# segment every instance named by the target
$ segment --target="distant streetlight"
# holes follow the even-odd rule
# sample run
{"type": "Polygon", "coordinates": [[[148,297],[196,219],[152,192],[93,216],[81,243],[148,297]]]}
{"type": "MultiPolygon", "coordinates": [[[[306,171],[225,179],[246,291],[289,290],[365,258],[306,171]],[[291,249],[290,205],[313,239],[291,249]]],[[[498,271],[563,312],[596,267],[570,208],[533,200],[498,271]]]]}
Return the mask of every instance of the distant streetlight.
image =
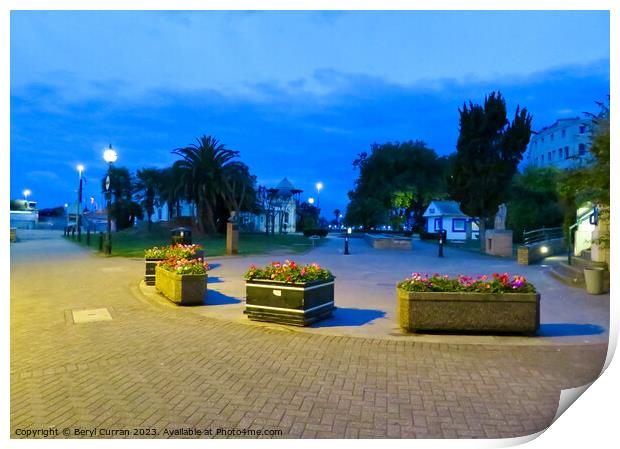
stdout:
{"type": "Polygon", "coordinates": [[[25,189],[23,192],[24,197],[26,202],[27,207],[28,205],[27,200],[28,202],[28,197],[31,193],[31,191],[29,189],[25,189]]]}
{"type": "Polygon", "coordinates": [[[77,168],[79,175],[79,179],[78,198],[76,214],[76,222],[78,234],[78,241],[81,241],[81,212],[82,192],[83,188],[82,173],[84,170],[84,166],[80,163],[77,168]]]}
{"type": "Polygon", "coordinates": [[[322,182],[318,182],[316,185],[317,193],[317,207],[320,207],[320,192],[323,187],[323,186],[322,182]]]}
{"type": "Polygon", "coordinates": [[[315,201],[314,198],[311,197],[308,199],[308,203],[311,205],[313,205],[315,201]]]}
{"type": "Polygon", "coordinates": [[[104,160],[109,164],[108,168],[108,172],[105,183],[107,206],[107,233],[106,252],[109,256],[111,253],[111,193],[110,189],[111,185],[111,174],[112,164],[116,161],[118,156],[116,152],[110,144],[108,149],[104,150],[103,156],[104,160]]]}

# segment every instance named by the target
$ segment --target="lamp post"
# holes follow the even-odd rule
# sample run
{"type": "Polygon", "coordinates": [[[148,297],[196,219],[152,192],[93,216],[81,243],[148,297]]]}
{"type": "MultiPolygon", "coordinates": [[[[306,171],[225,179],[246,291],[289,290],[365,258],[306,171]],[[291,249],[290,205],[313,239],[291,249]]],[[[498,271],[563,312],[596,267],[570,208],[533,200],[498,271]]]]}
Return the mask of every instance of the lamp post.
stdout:
{"type": "Polygon", "coordinates": [[[80,163],[77,168],[79,175],[79,179],[78,198],[76,214],[76,220],[78,235],[78,241],[81,241],[81,212],[82,192],[83,188],[82,177],[82,173],[85,167],[80,163]]]}
{"type": "Polygon", "coordinates": [[[320,192],[323,187],[323,184],[320,182],[319,181],[316,185],[317,193],[317,207],[321,208],[320,207],[320,192]]]}
{"type": "Polygon", "coordinates": [[[108,149],[104,150],[103,156],[104,160],[109,164],[108,168],[108,172],[105,183],[107,206],[107,235],[106,250],[106,254],[111,255],[111,194],[110,190],[111,182],[111,173],[112,165],[117,159],[117,154],[110,144],[108,149]]]}
{"type": "Polygon", "coordinates": [[[31,193],[32,192],[28,189],[25,189],[23,192],[24,197],[26,204],[26,208],[29,209],[28,201],[28,197],[31,193]]]}

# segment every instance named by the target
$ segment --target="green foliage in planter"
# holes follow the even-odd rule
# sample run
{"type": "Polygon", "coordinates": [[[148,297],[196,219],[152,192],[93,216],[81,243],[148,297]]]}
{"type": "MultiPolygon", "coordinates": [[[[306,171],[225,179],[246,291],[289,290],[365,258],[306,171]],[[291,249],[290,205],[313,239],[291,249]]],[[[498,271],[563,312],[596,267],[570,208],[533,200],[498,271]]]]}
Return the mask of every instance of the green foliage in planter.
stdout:
{"type": "Polygon", "coordinates": [[[436,273],[430,276],[425,273],[413,273],[411,278],[401,281],[397,286],[405,291],[418,292],[468,292],[504,294],[515,293],[536,293],[535,287],[522,276],[514,275],[511,280],[509,273],[500,274],[494,272],[491,278],[485,275],[478,276],[474,278],[470,276],[459,275],[455,278],[450,278],[449,276],[436,273]]]}
{"type": "Polygon", "coordinates": [[[332,273],[328,270],[315,263],[310,264],[303,266],[298,265],[293,261],[286,260],[282,265],[278,260],[263,268],[259,268],[252,264],[244,276],[246,280],[260,279],[271,280],[294,283],[303,283],[318,280],[327,280],[333,278],[332,273]]]}

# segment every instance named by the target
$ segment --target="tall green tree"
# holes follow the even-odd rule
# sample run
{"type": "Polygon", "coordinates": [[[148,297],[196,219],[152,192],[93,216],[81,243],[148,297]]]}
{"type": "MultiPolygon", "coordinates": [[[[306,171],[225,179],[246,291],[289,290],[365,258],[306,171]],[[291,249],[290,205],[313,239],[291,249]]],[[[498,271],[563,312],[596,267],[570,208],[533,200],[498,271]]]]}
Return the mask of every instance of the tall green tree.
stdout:
{"type": "Polygon", "coordinates": [[[398,218],[395,222],[406,224],[413,215],[413,224],[420,226],[422,222],[422,215],[430,200],[446,196],[446,178],[447,158],[439,156],[422,141],[409,141],[401,143],[372,144],[370,154],[362,152],[353,164],[360,172],[353,191],[349,193],[350,203],[347,209],[347,223],[351,225],[361,225],[366,228],[388,223],[390,216],[398,218]]]}
{"type": "MultiPolygon", "coordinates": [[[[130,171],[126,167],[112,166],[109,171],[110,177],[111,204],[110,211],[111,215],[115,221],[117,229],[120,230],[133,226],[136,219],[141,219],[143,215],[140,205],[134,201],[133,196],[135,188],[135,181],[130,171]]],[[[105,193],[105,183],[107,174],[101,180],[102,189],[105,193]]]]}
{"type": "Polygon", "coordinates": [[[562,225],[564,217],[564,205],[558,193],[558,184],[561,174],[560,170],[554,167],[536,167],[530,166],[521,174],[515,175],[512,181],[507,204],[507,227],[513,230],[515,241],[522,242],[523,231],[536,229],[544,227],[557,227],[562,225]]]}
{"type": "Polygon", "coordinates": [[[497,211],[500,204],[506,201],[508,188],[530,140],[532,116],[523,108],[517,107],[512,123],[508,121],[505,101],[500,92],[494,92],[486,97],[483,106],[470,102],[459,109],[460,119],[460,132],[457,143],[457,149],[449,182],[449,192],[451,197],[460,203],[463,212],[479,219],[481,251],[484,251],[486,223],[497,211]]]}
{"type": "Polygon", "coordinates": [[[230,194],[227,180],[236,163],[235,158],[239,155],[238,151],[228,149],[214,137],[204,135],[197,139],[197,144],[192,144],[188,147],[176,149],[172,152],[182,158],[174,163],[174,167],[180,175],[179,183],[182,194],[187,200],[195,202],[197,208],[199,229],[205,232],[214,232],[216,228],[215,214],[219,201],[230,200],[230,194]]]}
{"type": "MultiPolygon", "coordinates": [[[[590,130],[592,141],[590,149],[591,159],[588,165],[567,171],[562,174],[559,184],[559,192],[566,205],[565,230],[575,221],[575,215],[577,208],[588,202],[597,205],[601,213],[601,217],[605,222],[609,222],[610,211],[610,108],[606,103],[596,102],[600,109],[599,114],[588,114],[592,119],[592,125],[590,130]]],[[[609,234],[599,237],[599,244],[609,247],[609,234]]]]}
{"type": "Polygon", "coordinates": [[[162,174],[161,170],[154,168],[143,168],[136,171],[135,193],[147,217],[148,227],[148,231],[151,232],[151,217],[154,213],[155,207],[155,202],[162,184],[162,174]]]}

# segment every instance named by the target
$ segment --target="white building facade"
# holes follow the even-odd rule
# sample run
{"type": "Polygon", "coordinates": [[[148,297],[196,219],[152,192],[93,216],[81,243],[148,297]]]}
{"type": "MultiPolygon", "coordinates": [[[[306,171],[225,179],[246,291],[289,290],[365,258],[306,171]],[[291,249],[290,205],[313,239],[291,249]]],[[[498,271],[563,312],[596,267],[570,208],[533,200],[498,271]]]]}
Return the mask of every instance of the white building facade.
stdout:
{"type": "Polygon", "coordinates": [[[560,119],[550,126],[543,128],[539,131],[532,134],[527,152],[527,166],[546,167],[552,166],[561,169],[569,169],[587,165],[591,157],[589,150],[591,143],[590,131],[592,123],[591,119],[575,117],[575,118],[560,119]]]}
{"type": "Polygon", "coordinates": [[[437,233],[441,230],[446,230],[446,239],[461,241],[466,239],[468,226],[471,227],[471,237],[477,239],[479,235],[479,228],[475,220],[463,213],[460,209],[459,204],[455,201],[432,201],[424,213],[423,216],[425,220],[425,231],[428,233],[437,233]]]}

